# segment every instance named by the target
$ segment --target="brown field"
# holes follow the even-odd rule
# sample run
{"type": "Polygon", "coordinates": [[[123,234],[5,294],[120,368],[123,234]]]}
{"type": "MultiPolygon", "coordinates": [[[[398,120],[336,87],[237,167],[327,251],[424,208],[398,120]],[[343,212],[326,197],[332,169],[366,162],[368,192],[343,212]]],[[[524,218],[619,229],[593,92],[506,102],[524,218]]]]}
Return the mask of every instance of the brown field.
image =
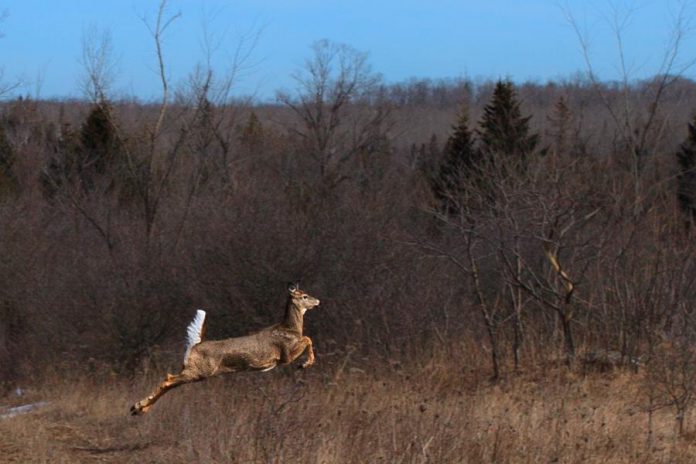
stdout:
{"type": "MultiPolygon", "coordinates": [[[[132,381],[104,372],[88,378],[49,382],[28,394],[22,401],[45,400],[51,404],[35,412],[0,421],[0,461],[5,462],[220,463],[357,463],[564,462],[694,462],[696,449],[687,417],[687,432],[677,437],[673,410],[667,407],[654,414],[652,446],[648,446],[648,417],[641,389],[643,374],[621,371],[590,373],[558,366],[517,374],[492,385],[481,374],[442,354],[433,354],[410,365],[377,365],[361,358],[321,359],[307,372],[287,367],[263,374],[255,373],[232,375],[182,387],[165,396],[147,416],[131,417],[127,408],[154,385],[160,374],[153,371],[132,381]]],[[[17,403],[19,399],[5,398],[2,404],[17,403]]]]}

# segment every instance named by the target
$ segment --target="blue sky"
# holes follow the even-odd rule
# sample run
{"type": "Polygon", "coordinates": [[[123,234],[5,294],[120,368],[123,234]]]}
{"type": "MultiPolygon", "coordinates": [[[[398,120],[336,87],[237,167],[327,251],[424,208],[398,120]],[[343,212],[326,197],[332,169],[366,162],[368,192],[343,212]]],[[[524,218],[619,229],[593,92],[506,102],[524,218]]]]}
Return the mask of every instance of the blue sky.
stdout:
{"type": "MultiPolygon", "coordinates": [[[[432,0],[428,1],[402,0],[169,0],[169,13],[182,13],[164,36],[164,52],[171,81],[181,83],[196,64],[206,58],[201,45],[206,33],[218,44],[211,58],[217,72],[225,72],[240,41],[258,34],[258,39],[236,87],[238,94],[254,93],[260,98],[272,98],[276,89],[293,89],[291,73],[303,65],[313,41],[326,38],[368,52],[373,69],[382,74],[388,83],[412,78],[489,78],[508,77],[517,81],[567,78],[585,69],[579,42],[563,13],[569,8],[589,40],[590,54],[601,79],[618,78],[618,52],[610,24],[616,10],[620,19],[631,11],[623,31],[626,60],[632,77],[640,78],[655,74],[681,4],[687,5],[688,17],[696,14],[696,5],[676,0],[432,0]]],[[[113,90],[115,96],[133,95],[147,100],[159,95],[154,46],[143,18],[154,21],[159,0],[0,0],[0,8],[8,14],[0,26],[0,48],[5,80],[23,80],[22,93],[47,97],[80,97],[82,42],[90,31],[110,31],[116,68],[113,90]]],[[[696,57],[696,35],[688,29],[680,59],[683,63],[696,57]]],[[[686,75],[696,76],[692,68],[686,75]]]]}

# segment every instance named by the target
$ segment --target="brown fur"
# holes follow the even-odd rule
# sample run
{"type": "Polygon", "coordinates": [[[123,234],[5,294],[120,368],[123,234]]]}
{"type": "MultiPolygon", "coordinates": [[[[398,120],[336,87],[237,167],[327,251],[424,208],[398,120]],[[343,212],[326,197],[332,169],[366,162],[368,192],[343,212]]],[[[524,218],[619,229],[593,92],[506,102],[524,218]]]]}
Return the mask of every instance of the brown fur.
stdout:
{"type": "Polygon", "coordinates": [[[304,312],[319,305],[319,300],[303,292],[295,285],[290,285],[289,295],[283,322],[246,336],[222,340],[204,341],[192,347],[181,372],[176,375],[169,374],[148,397],[131,406],[131,413],[135,415],[146,413],[157,400],[168,391],[183,384],[200,381],[219,374],[242,371],[259,370],[269,370],[280,364],[289,364],[299,357],[303,352],[307,351],[307,359],[302,365],[303,369],[311,366],[315,360],[310,337],[303,336],[303,318],[304,312]]]}

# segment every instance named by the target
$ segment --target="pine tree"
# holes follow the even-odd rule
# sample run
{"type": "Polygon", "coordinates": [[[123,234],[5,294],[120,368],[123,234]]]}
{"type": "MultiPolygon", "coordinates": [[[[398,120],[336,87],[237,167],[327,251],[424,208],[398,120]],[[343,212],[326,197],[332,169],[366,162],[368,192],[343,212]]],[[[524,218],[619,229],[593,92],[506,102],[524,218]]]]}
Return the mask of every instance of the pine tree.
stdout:
{"type": "Polygon", "coordinates": [[[106,102],[100,102],[93,107],[87,118],[81,127],[80,134],[80,140],[82,148],[82,154],[80,162],[80,170],[92,170],[98,174],[105,174],[109,165],[113,159],[120,144],[116,130],[113,124],[110,105],[106,102]]]}
{"type": "Polygon", "coordinates": [[[409,152],[408,164],[411,169],[415,169],[419,164],[419,157],[418,146],[414,141],[411,145],[409,152]]]}
{"type": "Polygon", "coordinates": [[[677,195],[680,208],[685,215],[688,224],[693,224],[696,219],[696,116],[688,125],[688,136],[676,154],[679,169],[677,177],[678,183],[677,195]]]}
{"type": "Polygon", "coordinates": [[[453,128],[453,133],[447,140],[444,150],[444,155],[440,167],[431,182],[433,192],[441,210],[449,214],[456,214],[459,210],[461,195],[465,191],[464,178],[475,175],[480,156],[474,144],[473,135],[469,127],[467,108],[462,108],[457,124],[453,128]]]}
{"type": "Polygon", "coordinates": [[[418,144],[414,143],[411,148],[411,166],[432,183],[435,178],[438,171],[442,156],[442,150],[436,134],[432,133],[428,143],[422,143],[418,144]]]}
{"type": "Polygon", "coordinates": [[[55,154],[48,161],[41,178],[45,196],[51,197],[64,187],[70,185],[76,185],[85,193],[92,191],[100,178],[105,178],[110,188],[116,182],[125,180],[123,167],[118,165],[119,160],[118,156],[123,148],[123,144],[113,123],[110,105],[106,102],[99,102],[93,106],[89,114],[78,130],[73,130],[67,122],[61,129],[61,135],[55,148],[55,154]]]}
{"type": "Polygon", "coordinates": [[[243,146],[248,149],[253,150],[259,149],[261,147],[264,137],[264,128],[257,115],[253,110],[249,115],[246,123],[242,129],[239,139],[243,146]]]}
{"type": "Polygon", "coordinates": [[[520,108],[520,104],[515,94],[513,84],[508,81],[498,81],[491,100],[484,109],[484,114],[480,122],[477,134],[479,135],[482,154],[491,161],[495,161],[497,156],[501,155],[515,163],[523,163],[529,155],[533,153],[539,142],[538,134],[529,134],[529,121],[531,116],[523,117],[520,108]]]}
{"type": "Polygon", "coordinates": [[[195,149],[204,153],[216,138],[216,117],[217,110],[213,103],[206,98],[203,98],[199,105],[196,119],[192,128],[192,133],[195,149]]]}
{"type": "Polygon", "coordinates": [[[18,186],[14,171],[15,155],[12,147],[7,139],[5,131],[3,127],[0,127],[0,198],[1,198],[13,192],[16,192],[18,186]]]}
{"type": "Polygon", "coordinates": [[[570,130],[573,119],[573,115],[564,96],[560,96],[554,105],[552,113],[547,118],[549,123],[550,129],[548,133],[553,142],[553,152],[557,157],[563,154],[569,149],[570,130]]]}
{"type": "Polygon", "coordinates": [[[436,134],[434,132],[431,136],[428,146],[428,154],[431,159],[439,159],[441,155],[440,145],[436,134]]]}

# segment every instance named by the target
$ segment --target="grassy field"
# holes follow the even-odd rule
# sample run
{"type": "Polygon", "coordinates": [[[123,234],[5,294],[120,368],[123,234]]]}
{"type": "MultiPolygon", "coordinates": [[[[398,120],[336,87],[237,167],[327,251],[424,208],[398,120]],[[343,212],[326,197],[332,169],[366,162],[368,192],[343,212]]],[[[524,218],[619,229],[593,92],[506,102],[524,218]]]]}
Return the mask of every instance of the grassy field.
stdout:
{"type": "Polygon", "coordinates": [[[160,375],[154,371],[132,381],[107,373],[80,380],[47,382],[21,398],[4,398],[2,406],[43,400],[50,404],[32,413],[0,421],[0,458],[1,462],[224,463],[342,463],[579,462],[694,462],[696,455],[691,416],[686,421],[687,433],[677,438],[673,410],[665,407],[654,414],[652,446],[648,447],[648,417],[640,387],[642,376],[631,372],[584,373],[559,366],[507,377],[493,385],[479,372],[464,368],[443,354],[404,368],[396,362],[380,367],[368,364],[369,360],[348,358],[321,361],[306,372],[287,367],[266,373],[236,374],[182,387],[163,397],[146,417],[129,417],[128,407],[151,390],[160,375]]]}

